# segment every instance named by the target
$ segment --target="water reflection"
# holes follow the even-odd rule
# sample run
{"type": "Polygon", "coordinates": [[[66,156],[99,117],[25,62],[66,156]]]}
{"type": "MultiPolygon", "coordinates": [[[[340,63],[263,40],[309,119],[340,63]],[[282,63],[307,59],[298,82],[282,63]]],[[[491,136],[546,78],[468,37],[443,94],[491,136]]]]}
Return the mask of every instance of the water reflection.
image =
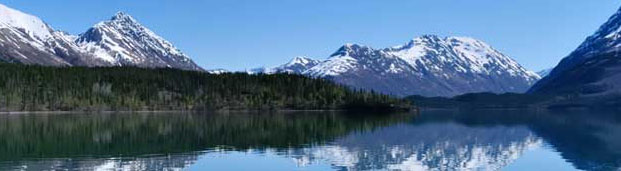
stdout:
{"type": "MultiPolygon", "coordinates": [[[[520,164],[516,160],[531,156],[523,154],[535,150],[548,150],[559,156],[560,162],[567,167],[585,170],[615,170],[621,167],[621,127],[621,116],[613,112],[578,111],[557,112],[525,111],[429,111],[422,114],[362,115],[319,112],[274,114],[268,113],[190,114],[173,113],[163,114],[108,114],[6,115],[0,116],[0,170],[12,169],[17,170],[71,169],[86,170],[98,169],[129,170],[164,170],[188,168],[196,170],[238,168],[234,162],[248,164],[248,169],[256,169],[262,164],[275,163],[265,166],[274,170],[295,170],[300,168],[346,170],[500,170],[512,164],[520,164]],[[252,161],[263,161],[253,165],[252,161]],[[213,161],[231,161],[219,163],[213,161]]],[[[519,168],[536,169],[537,165],[522,164],[519,168]]]]}
{"type": "Polygon", "coordinates": [[[173,113],[169,114],[108,114],[102,115],[92,114],[26,115],[0,115],[0,163],[0,167],[19,168],[41,168],[48,164],[50,168],[87,168],[93,165],[115,165],[124,166],[128,163],[136,165],[140,168],[150,168],[149,164],[156,164],[155,168],[167,166],[183,166],[195,159],[196,155],[184,155],[188,153],[207,151],[238,150],[248,150],[261,151],[267,149],[281,151],[304,146],[315,146],[352,132],[370,131],[377,128],[408,120],[412,115],[371,115],[355,116],[347,114],[327,113],[288,113],[284,114],[248,113],[226,114],[188,114],[173,113]],[[172,161],[166,161],[152,155],[169,157],[172,161]],[[108,160],[111,158],[122,158],[118,160],[108,160]],[[95,159],[106,159],[99,162],[95,159]]]}

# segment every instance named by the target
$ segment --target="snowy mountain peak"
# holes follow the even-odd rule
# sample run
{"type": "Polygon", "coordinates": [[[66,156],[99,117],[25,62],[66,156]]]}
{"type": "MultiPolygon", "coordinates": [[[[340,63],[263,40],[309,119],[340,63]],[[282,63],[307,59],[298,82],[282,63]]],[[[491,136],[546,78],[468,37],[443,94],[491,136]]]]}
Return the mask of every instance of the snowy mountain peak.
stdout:
{"type": "Polygon", "coordinates": [[[39,18],[19,11],[0,4],[0,46],[6,50],[0,52],[0,61],[6,61],[16,63],[33,64],[53,66],[131,66],[151,68],[174,68],[188,70],[203,70],[188,57],[170,43],[139,23],[131,16],[122,12],[117,13],[109,20],[98,23],[87,31],[77,36],[54,30],[39,18]]]}
{"type": "Polygon", "coordinates": [[[80,35],[76,42],[86,50],[93,53],[99,58],[116,65],[129,65],[149,67],[164,67],[177,68],[189,70],[202,70],[188,57],[170,43],[141,24],[135,19],[129,15],[123,12],[117,12],[110,20],[101,22],[97,24],[86,32],[80,35]]]}
{"type": "Polygon", "coordinates": [[[363,57],[364,55],[368,55],[374,51],[374,49],[370,47],[362,45],[357,44],[347,43],[341,47],[334,53],[329,57],[354,57],[352,58],[363,57]]]}
{"type": "Polygon", "coordinates": [[[121,11],[117,12],[111,19],[111,20],[126,21],[132,22],[136,22],[136,21],[133,17],[126,13],[121,11]]]}
{"type": "Polygon", "coordinates": [[[425,53],[424,52],[426,48],[422,48],[425,47],[434,49],[438,49],[438,48],[442,49],[444,47],[440,47],[448,44],[444,42],[449,42],[456,41],[461,42],[472,41],[476,41],[475,39],[464,37],[448,37],[444,38],[437,35],[433,35],[429,34],[430,35],[424,35],[415,38],[403,45],[395,46],[391,48],[383,49],[386,51],[398,51],[410,49],[415,49],[411,52],[425,53]]]}
{"type": "Polygon", "coordinates": [[[442,37],[441,37],[437,35],[430,34],[426,34],[414,39],[415,40],[421,40],[436,41],[442,40],[442,37]]]}
{"type": "Polygon", "coordinates": [[[445,41],[452,44],[452,45],[467,44],[467,45],[485,49],[489,50],[493,50],[495,51],[491,46],[484,42],[480,40],[474,38],[468,37],[449,37],[445,38],[445,41]]]}
{"type": "Polygon", "coordinates": [[[32,37],[36,37],[40,39],[47,39],[51,37],[53,31],[47,24],[37,17],[22,12],[8,7],[0,3],[0,28],[6,28],[21,29],[13,31],[21,31],[28,35],[32,37]]]}
{"type": "Polygon", "coordinates": [[[484,42],[473,38],[465,37],[441,37],[434,35],[423,35],[403,45],[382,49],[374,49],[370,47],[353,44],[347,44],[338,49],[331,57],[302,73],[316,77],[328,77],[340,83],[353,86],[358,88],[371,89],[388,94],[401,95],[450,96],[475,92],[493,92],[497,93],[512,92],[524,92],[540,78],[537,74],[524,68],[514,60],[496,50],[484,42]]]}
{"type": "Polygon", "coordinates": [[[363,45],[359,44],[351,43],[347,43],[344,45],[339,49],[348,50],[346,51],[351,51],[359,49],[370,49],[370,47],[368,46],[363,45]]]}
{"type": "Polygon", "coordinates": [[[260,74],[258,73],[267,74],[282,73],[297,74],[301,74],[305,71],[319,64],[322,61],[312,59],[307,57],[299,56],[301,57],[296,57],[291,60],[287,63],[276,67],[269,68],[263,67],[251,69],[252,70],[247,71],[247,73],[254,74],[260,74]]]}
{"type": "Polygon", "coordinates": [[[108,20],[107,21],[103,21],[94,26],[95,27],[114,26],[114,28],[121,30],[136,30],[142,32],[151,32],[151,31],[138,22],[138,21],[131,16],[123,12],[118,12],[108,20]]]}
{"type": "Polygon", "coordinates": [[[132,28],[141,29],[145,31],[146,32],[152,32],[137,21],[137,20],[130,15],[124,12],[118,11],[115,15],[111,17],[109,21],[105,21],[101,23],[105,23],[109,24],[113,23],[123,26],[127,28],[132,28]]]}
{"type": "Polygon", "coordinates": [[[442,41],[444,39],[437,35],[423,35],[415,38],[411,40],[411,41],[404,45],[401,46],[403,47],[409,47],[420,44],[432,44],[436,42],[442,41]]]}
{"type": "Polygon", "coordinates": [[[289,61],[290,62],[285,65],[290,66],[298,64],[304,65],[311,64],[315,64],[319,62],[319,61],[303,56],[298,56],[289,61]]]}
{"type": "Polygon", "coordinates": [[[464,42],[477,43],[483,43],[483,41],[470,37],[460,36],[449,36],[451,37],[447,37],[444,39],[451,41],[451,40],[464,42]]]}
{"type": "Polygon", "coordinates": [[[465,37],[441,37],[434,35],[425,35],[413,39],[406,44],[390,48],[378,49],[357,44],[346,44],[342,46],[326,60],[312,62],[308,65],[300,65],[307,63],[308,59],[304,58],[295,58],[288,63],[275,68],[253,70],[251,73],[295,73],[324,78],[332,80],[340,84],[347,85],[357,88],[374,90],[378,92],[400,96],[414,95],[433,96],[453,96],[466,93],[485,92],[501,93],[512,92],[524,92],[540,78],[537,74],[524,68],[514,60],[496,50],[484,42],[473,38],[465,37]]]}
{"type": "Polygon", "coordinates": [[[339,48],[340,49],[336,51],[338,52],[339,51],[347,52],[348,51],[352,51],[356,49],[358,49],[364,47],[364,46],[357,44],[351,43],[347,43],[345,44],[339,48]]]}

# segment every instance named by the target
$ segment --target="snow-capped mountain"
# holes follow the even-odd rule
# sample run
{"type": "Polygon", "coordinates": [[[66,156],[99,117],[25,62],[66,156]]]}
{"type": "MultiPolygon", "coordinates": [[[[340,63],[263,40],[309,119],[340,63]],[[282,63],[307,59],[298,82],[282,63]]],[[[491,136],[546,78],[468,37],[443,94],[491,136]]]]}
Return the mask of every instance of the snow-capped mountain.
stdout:
{"type": "Polygon", "coordinates": [[[188,57],[170,43],[139,23],[133,18],[125,13],[119,12],[108,21],[100,22],[78,37],[75,42],[88,52],[93,54],[98,58],[108,62],[113,65],[126,66],[134,66],[154,68],[160,68],[164,67],[177,68],[188,70],[203,70],[198,66],[188,57]]]}
{"type": "Polygon", "coordinates": [[[316,77],[328,78],[342,84],[364,89],[369,89],[388,94],[403,96],[412,95],[435,96],[453,96],[467,93],[484,92],[504,93],[509,92],[524,92],[540,78],[537,74],[524,68],[514,60],[481,41],[464,37],[451,37],[443,38],[433,35],[427,35],[415,39],[404,45],[382,49],[376,49],[366,46],[354,44],[347,44],[343,46],[326,60],[307,70],[299,73],[316,77]]]}
{"type": "Polygon", "coordinates": [[[613,95],[611,94],[621,95],[621,59],[621,23],[621,9],[616,13],[592,35],[587,38],[575,51],[561,61],[558,66],[554,68],[548,76],[536,84],[530,91],[532,93],[557,94],[575,94],[591,96],[613,95]]]}
{"type": "Polygon", "coordinates": [[[165,67],[189,70],[202,70],[189,58],[168,42],[137,22],[131,17],[123,13],[119,13],[110,20],[99,23],[84,33],[77,36],[71,35],[54,29],[37,17],[19,11],[0,4],[0,61],[15,63],[31,64],[53,66],[133,66],[154,68],[165,67]]]}
{"type": "Polygon", "coordinates": [[[258,68],[253,69],[246,72],[253,74],[261,73],[266,74],[283,73],[300,74],[313,67],[319,64],[322,61],[312,59],[307,57],[296,57],[287,63],[276,67],[268,68],[264,67],[258,68]]]}
{"type": "Polygon", "coordinates": [[[103,64],[103,61],[93,60],[91,55],[84,53],[73,41],[74,37],[60,31],[56,31],[37,17],[15,10],[0,4],[0,61],[29,64],[38,64],[56,66],[84,65],[87,66],[103,64]]]}

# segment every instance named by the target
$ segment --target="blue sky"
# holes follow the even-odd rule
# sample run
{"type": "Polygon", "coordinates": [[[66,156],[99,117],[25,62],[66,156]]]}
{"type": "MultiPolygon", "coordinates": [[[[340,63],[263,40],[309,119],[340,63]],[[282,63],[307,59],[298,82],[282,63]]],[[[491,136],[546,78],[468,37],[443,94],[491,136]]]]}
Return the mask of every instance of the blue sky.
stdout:
{"type": "Polygon", "coordinates": [[[109,18],[118,11],[123,11],[128,13],[163,37],[170,41],[196,61],[200,65],[207,68],[223,68],[233,70],[241,70],[263,66],[272,66],[281,64],[296,56],[307,56],[317,59],[324,59],[345,43],[357,43],[379,48],[403,44],[415,37],[426,34],[435,34],[443,36],[469,36],[485,41],[501,51],[515,59],[529,69],[538,70],[554,66],[574,49],[588,36],[595,32],[621,5],[621,1],[615,0],[88,0],[4,0],[0,3],[40,17],[55,28],[75,34],[81,33],[95,23],[109,18]]]}

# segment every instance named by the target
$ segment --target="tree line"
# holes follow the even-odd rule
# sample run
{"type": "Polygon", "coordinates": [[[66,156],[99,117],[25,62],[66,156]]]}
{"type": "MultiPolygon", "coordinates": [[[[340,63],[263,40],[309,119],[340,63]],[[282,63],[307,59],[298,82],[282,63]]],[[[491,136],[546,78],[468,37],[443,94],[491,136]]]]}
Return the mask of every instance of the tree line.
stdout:
{"type": "Polygon", "coordinates": [[[211,74],[201,72],[172,69],[150,69],[130,67],[101,67],[97,68],[77,67],[53,67],[0,63],[0,111],[115,111],[196,110],[270,110],[281,109],[304,110],[327,109],[358,109],[362,110],[377,109],[385,110],[402,109],[409,109],[410,105],[407,101],[386,95],[360,90],[356,90],[325,80],[290,74],[252,75],[241,73],[211,74]]]}

